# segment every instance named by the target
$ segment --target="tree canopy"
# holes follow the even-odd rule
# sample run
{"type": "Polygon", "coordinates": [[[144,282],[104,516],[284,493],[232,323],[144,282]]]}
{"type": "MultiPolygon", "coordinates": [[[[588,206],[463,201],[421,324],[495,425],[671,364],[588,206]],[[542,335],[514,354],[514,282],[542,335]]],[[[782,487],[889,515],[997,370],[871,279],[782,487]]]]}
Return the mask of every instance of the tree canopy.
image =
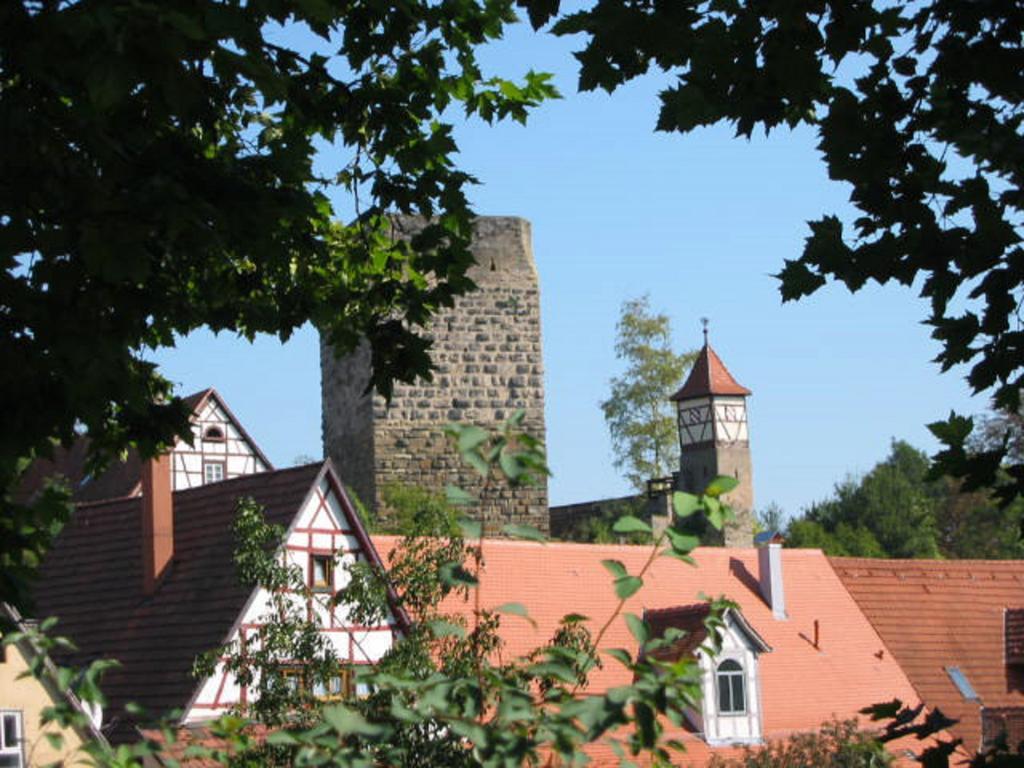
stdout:
{"type": "MultiPolygon", "coordinates": [[[[312,320],[343,353],[365,338],[373,353],[373,385],[387,395],[393,380],[430,374],[429,345],[421,332],[431,313],[468,289],[470,219],[464,188],[475,180],[457,167],[451,121],[458,111],[490,121],[509,117],[524,122],[529,109],[555,93],[545,76],[528,72],[519,83],[485,74],[476,61],[476,47],[498,36],[514,16],[511,0],[452,3],[305,2],[301,1],[156,3],[25,0],[0,5],[0,370],[0,489],[8,490],[28,459],[87,430],[97,462],[135,445],[147,456],[187,429],[187,411],[143,353],[200,327],[252,337],[263,332],[284,338],[312,320]],[[391,213],[427,215],[433,223],[410,240],[393,231],[391,213]],[[358,216],[341,225],[331,201],[341,196],[358,216]],[[340,161],[332,168],[317,151],[331,145],[340,161]]],[[[2,597],[9,597],[52,512],[26,512],[6,500],[0,513],[2,597]]]]}
{"type": "Polygon", "coordinates": [[[965,491],[962,482],[948,477],[933,478],[934,464],[925,453],[902,441],[893,441],[889,455],[861,477],[849,477],[838,483],[829,497],[812,505],[789,523],[787,533],[790,546],[820,548],[830,554],[869,557],[918,558],[980,558],[987,559],[1020,558],[1024,552],[1019,536],[1021,522],[1024,518],[1024,502],[1018,501],[1006,507],[1000,505],[990,490],[965,491]]]}

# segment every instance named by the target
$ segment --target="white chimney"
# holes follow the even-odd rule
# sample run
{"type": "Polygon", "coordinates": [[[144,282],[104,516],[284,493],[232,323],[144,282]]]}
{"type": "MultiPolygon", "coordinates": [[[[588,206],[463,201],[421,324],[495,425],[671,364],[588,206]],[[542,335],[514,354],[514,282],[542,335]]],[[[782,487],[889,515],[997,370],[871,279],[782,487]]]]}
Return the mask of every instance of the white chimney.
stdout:
{"type": "Polygon", "coordinates": [[[776,532],[768,531],[757,535],[754,540],[758,550],[760,591],[768,606],[772,609],[773,617],[778,620],[784,620],[788,617],[786,613],[782,563],[782,544],[784,540],[783,536],[776,532]]]}

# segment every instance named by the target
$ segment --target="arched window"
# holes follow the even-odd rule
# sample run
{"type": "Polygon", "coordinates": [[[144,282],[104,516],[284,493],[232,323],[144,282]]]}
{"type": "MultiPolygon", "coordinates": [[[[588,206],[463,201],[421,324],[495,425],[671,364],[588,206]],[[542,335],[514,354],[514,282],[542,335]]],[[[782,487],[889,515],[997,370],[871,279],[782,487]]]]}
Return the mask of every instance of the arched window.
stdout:
{"type": "Polygon", "coordinates": [[[225,437],[223,430],[217,426],[208,426],[203,435],[203,441],[220,442],[224,441],[225,437]]]}
{"type": "Polygon", "coordinates": [[[716,673],[716,682],[718,694],[718,710],[720,714],[742,714],[746,712],[745,674],[742,666],[737,660],[727,659],[718,665],[716,673]]]}

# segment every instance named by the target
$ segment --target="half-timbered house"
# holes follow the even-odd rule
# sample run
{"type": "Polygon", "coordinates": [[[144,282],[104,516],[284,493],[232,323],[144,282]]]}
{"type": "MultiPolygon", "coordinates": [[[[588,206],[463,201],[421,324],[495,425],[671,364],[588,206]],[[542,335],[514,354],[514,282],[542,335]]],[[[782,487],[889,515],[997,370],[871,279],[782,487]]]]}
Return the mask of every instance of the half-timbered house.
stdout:
{"type": "MultiPolygon", "coordinates": [[[[191,435],[179,436],[170,452],[173,490],[182,490],[209,483],[273,469],[272,464],[230,409],[220,394],[212,387],[182,398],[191,411],[191,435]]],[[[18,501],[31,501],[49,478],[62,478],[67,483],[76,502],[89,502],[141,494],[142,463],[137,452],[130,449],[122,461],[112,463],[102,474],[92,477],[87,468],[89,438],[83,434],[68,447],[57,447],[51,459],[39,459],[29,469],[15,495],[18,501]]]]}
{"type": "MultiPolygon", "coordinates": [[[[73,638],[79,649],[63,661],[77,665],[96,658],[114,658],[122,664],[104,678],[109,707],[103,718],[103,730],[114,743],[138,739],[137,724],[125,706],[134,701],[154,717],[178,710],[181,725],[195,725],[245,703],[251,694],[219,665],[211,676],[197,679],[192,670],[199,655],[258,632],[269,601],[265,590],[243,585],[235,573],[233,524],[239,499],[251,499],[263,507],[268,522],[286,529],[279,556],[300,567],[313,586],[332,594],[346,586],[351,563],[361,559],[376,561],[377,555],[329,461],[281,470],[261,472],[173,491],[172,455],[142,465],[141,494],[80,504],[42,566],[36,597],[39,617],[59,616],[61,632],[73,638]]],[[[348,620],[344,602],[332,610],[318,607],[319,624],[341,662],[339,677],[348,674],[352,666],[374,662],[388,650],[400,631],[400,618],[393,614],[379,626],[358,626],[348,620]]]]}

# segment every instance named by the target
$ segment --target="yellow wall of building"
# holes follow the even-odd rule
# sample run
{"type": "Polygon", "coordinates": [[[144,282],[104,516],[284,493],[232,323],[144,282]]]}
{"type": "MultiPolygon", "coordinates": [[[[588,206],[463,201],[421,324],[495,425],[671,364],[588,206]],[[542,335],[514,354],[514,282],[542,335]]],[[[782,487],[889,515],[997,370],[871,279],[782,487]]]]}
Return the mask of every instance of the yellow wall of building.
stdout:
{"type": "Polygon", "coordinates": [[[40,681],[31,676],[20,678],[18,677],[29,668],[20,648],[15,645],[6,645],[4,649],[4,659],[0,663],[0,709],[21,711],[23,723],[24,754],[27,767],[47,766],[62,760],[69,766],[76,764],[84,756],[81,752],[82,738],[71,728],[63,729],[53,723],[47,724],[44,731],[40,724],[42,711],[54,703],[51,693],[40,681]],[[45,736],[45,732],[63,734],[63,743],[60,749],[55,749],[45,736]]]}

